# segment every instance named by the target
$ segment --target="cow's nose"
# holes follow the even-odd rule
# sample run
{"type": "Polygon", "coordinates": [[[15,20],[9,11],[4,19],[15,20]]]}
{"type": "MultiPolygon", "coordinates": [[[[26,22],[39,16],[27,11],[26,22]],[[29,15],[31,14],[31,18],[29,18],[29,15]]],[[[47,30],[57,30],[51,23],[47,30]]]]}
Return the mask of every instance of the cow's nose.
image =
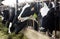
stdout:
{"type": "Polygon", "coordinates": [[[21,17],[18,17],[18,21],[20,18],[21,17]]]}

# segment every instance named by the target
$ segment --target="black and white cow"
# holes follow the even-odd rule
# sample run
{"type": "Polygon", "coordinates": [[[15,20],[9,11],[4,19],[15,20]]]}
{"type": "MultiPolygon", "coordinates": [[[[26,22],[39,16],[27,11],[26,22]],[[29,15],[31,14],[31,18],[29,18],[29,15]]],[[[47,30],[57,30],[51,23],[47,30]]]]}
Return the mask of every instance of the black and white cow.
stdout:
{"type": "MultiPolygon", "coordinates": [[[[54,2],[44,1],[42,5],[44,6],[40,9],[40,10],[42,17],[41,19],[42,23],[41,21],[41,25],[42,27],[44,22],[45,21],[42,21],[46,19],[46,15],[47,15],[49,10],[53,7],[55,7],[54,2]]],[[[43,29],[41,26],[40,31],[42,29],[43,29]]]]}
{"type": "Polygon", "coordinates": [[[2,10],[4,11],[0,13],[3,13],[2,16],[4,19],[2,19],[2,23],[5,24],[6,24],[6,22],[9,18],[9,11],[7,10],[2,10]]]}
{"type": "MultiPolygon", "coordinates": [[[[17,33],[22,30],[23,28],[26,27],[27,24],[27,21],[32,18],[30,18],[31,15],[34,15],[34,13],[38,15],[39,11],[37,11],[37,8],[39,10],[40,9],[40,4],[38,8],[36,3],[34,4],[29,5],[27,2],[26,5],[22,9],[21,13],[19,14],[19,16],[18,16],[18,20],[20,20],[19,26],[16,26],[16,28],[15,28],[16,30],[15,30],[15,33],[17,33]],[[23,24],[23,25],[22,24],[23,24]],[[21,26],[22,25],[22,26],[21,26]]],[[[34,21],[34,28],[35,30],[38,31],[38,25],[36,21],[34,21]]],[[[35,19],[34,20],[35,20],[35,19]]]]}
{"type": "Polygon", "coordinates": [[[49,10],[48,11],[46,16],[44,17],[43,18],[42,23],[42,27],[46,28],[44,30],[45,33],[47,30],[49,30],[50,34],[49,35],[50,37],[54,29],[55,30],[59,30],[59,23],[60,15],[59,17],[60,12],[59,8],[59,4],[57,3],[56,7],[53,7],[49,10]]]}
{"type": "MultiPolygon", "coordinates": [[[[14,20],[15,16],[15,8],[11,7],[11,8],[3,10],[4,11],[1,11],[0,15],[1,15],[3,19],[2,18],[2,23],[5,24],[7,24],[8,32],[9,33],[10,33],[14,30],[13,24],[14,24],[17,23],[18,19],[17,18],[15,19],[14,20]],[[10,32],[10,28],[11,28],[11,32],[10,32]],[[12,26],[12,28],[10,27],[12,26]],[[16,23],[14,23],[14,22],[15,22],[16,23]]],[[[16,17],[19,15],[22,9],[17,11],[17,16],[16,17]]]]}
{"type": "Polygon", "coordinates": [[[10,11],[7,9],[6,9],[2,11],[1,10],[1,15],[3,19],[2,18],[2,23],[5,24],[7,24],[7,28],[11,25],[11,21],[12,23],[15,15],[15,11],[14,8],[9,9],[12,11],[10,11]]]}

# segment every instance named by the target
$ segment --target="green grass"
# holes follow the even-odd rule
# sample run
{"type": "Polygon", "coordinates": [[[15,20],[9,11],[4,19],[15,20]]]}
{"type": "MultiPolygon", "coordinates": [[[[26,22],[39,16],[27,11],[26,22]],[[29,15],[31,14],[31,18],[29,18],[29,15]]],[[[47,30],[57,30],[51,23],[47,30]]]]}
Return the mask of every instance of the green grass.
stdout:
{"type": "Polygon", "coordinates": [[[27,39],[27,38],[23,33],[19,32],[19,34],[12,33],[10,34],[7,33],[8,28],[7,28],[5,24],[4,26],[1,22],[1,17],[0,19],[0,39],[27,39]]]}

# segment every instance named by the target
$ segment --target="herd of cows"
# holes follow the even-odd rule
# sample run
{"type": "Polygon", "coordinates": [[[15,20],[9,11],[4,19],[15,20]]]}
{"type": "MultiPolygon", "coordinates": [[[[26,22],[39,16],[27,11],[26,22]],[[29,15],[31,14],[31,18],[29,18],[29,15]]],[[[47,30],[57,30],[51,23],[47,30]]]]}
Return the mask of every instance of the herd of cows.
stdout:
{"type": "MultiPolygon", "coordinates": [[[[60,29],[59,28],[60,28],[60,23],[59,22],[60,21],[60,9],[59,8],[60,8],[59,3],[57,3],[56,4],[54,2],[47,2],[45,1],[45,2],[41,2],[41,3],[39,2],[38,3],[31,3],[31,4],[27,3],[25,5],[24,4],[22,8],[20,8],[20,10],[17,10],[17,13],[15,14],[15,8],[14,7],[11,7],[9,10],[6,9],[6,10],[0,11],[0,14],[4,18],[2,19],[2,23],[5,24],[7,23],[8,33],[12,33],[12,32],[15,32],[17,34],[20,31],[26,27],[27,27],[27,23],[29,19],[32,20],[32,18],[35,18],[33,19],[34,20],[34,27],[33,28],[34,28],[34,30],[39,31],[39,28],[42,27],[43,29],[40,30],[42,31],[45,32],[49,30],[49,33],[51,33],[51,35],[54,29],[55,31],[59,31],[60,29]],[[40,27],[39,27],[38,22],[40,22],[40,27]],[[39,21],[38,21],[38,18],[39,18],[39,21]],[[34,16],[33,15],[34,15],[34,16]],[[37,21],[38,21],[38,22],[37,21]]],[[[29,26],[29,25],[28,25],[29,26]]]]}

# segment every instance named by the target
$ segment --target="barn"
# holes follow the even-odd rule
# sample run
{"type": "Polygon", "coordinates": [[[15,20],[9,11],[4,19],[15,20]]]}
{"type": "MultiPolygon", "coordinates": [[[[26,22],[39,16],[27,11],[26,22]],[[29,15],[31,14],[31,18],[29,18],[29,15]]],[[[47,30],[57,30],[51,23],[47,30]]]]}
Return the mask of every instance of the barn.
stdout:
{"type": "Polygon", "coordinates": [[[60,0],[1,0],[0,3],[0,33],[2,34],[1,37],[3,39],[6,37],[6,39],[60,39],[60,34],[59,36],[60,32],[60,0]]]}

